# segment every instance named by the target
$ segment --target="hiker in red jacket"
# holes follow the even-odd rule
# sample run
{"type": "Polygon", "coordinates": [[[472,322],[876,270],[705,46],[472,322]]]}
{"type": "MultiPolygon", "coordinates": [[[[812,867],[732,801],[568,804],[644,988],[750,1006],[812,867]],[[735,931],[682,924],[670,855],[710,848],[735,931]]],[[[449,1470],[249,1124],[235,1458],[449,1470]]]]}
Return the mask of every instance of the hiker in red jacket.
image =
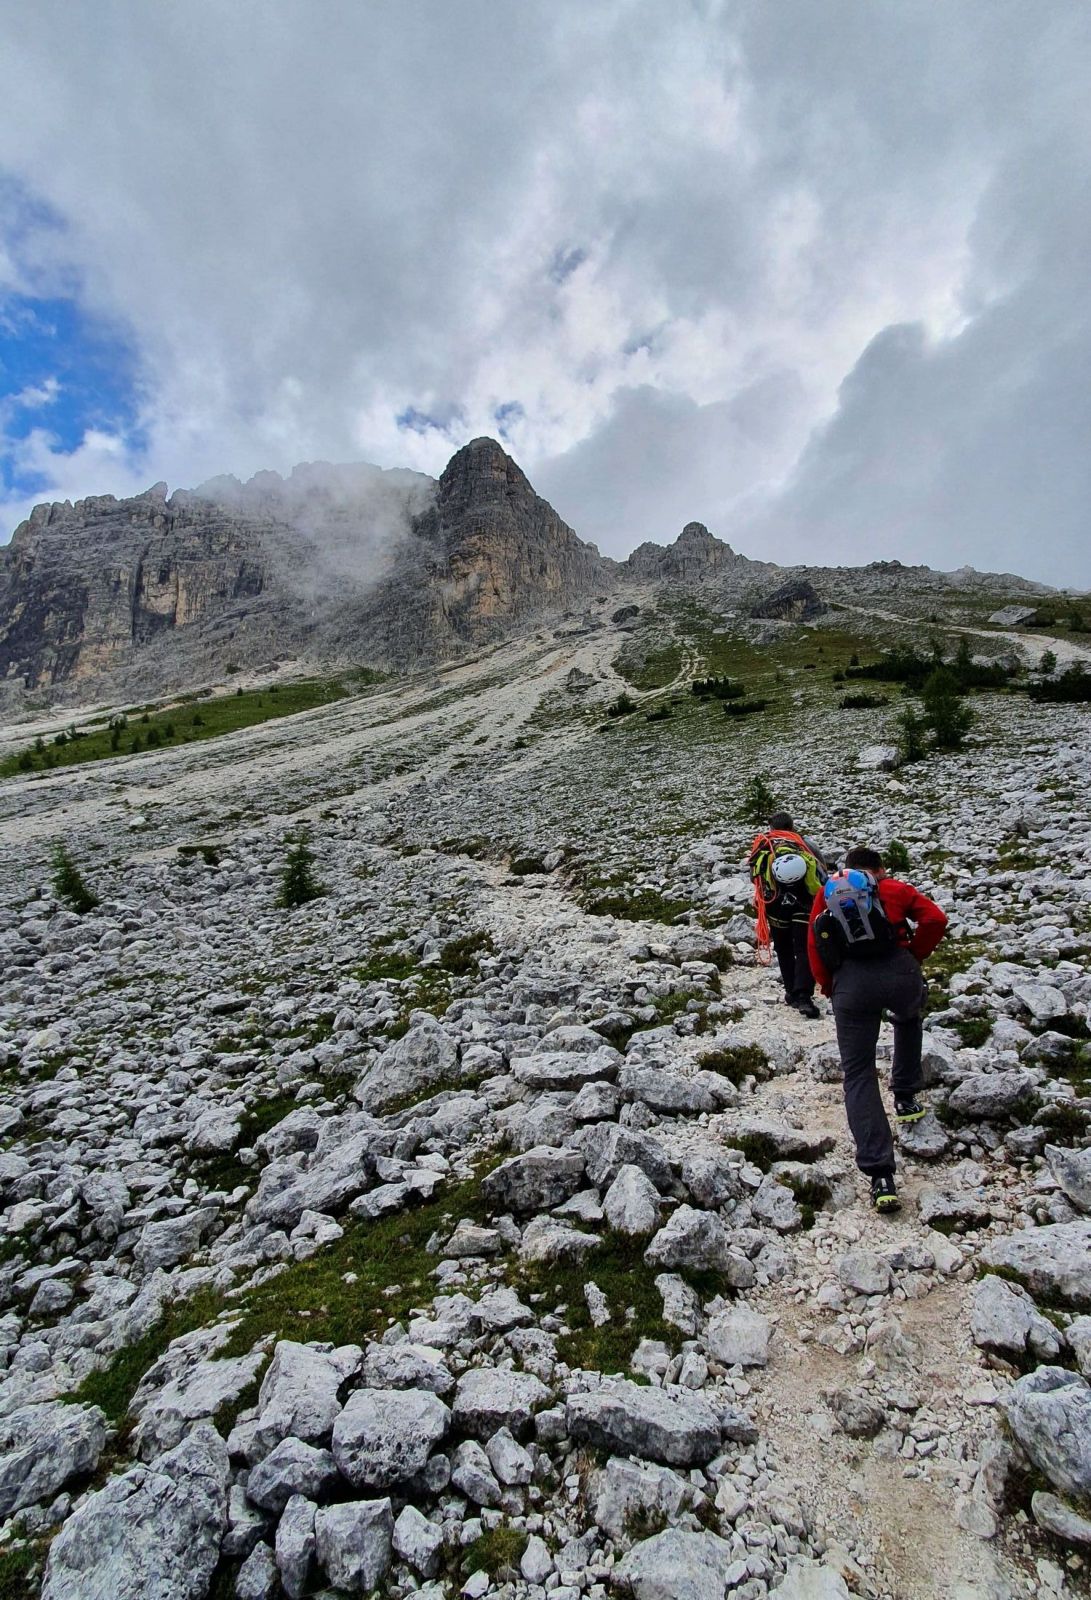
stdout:
{"type": "Polygon", "coordinates": [[[813,900],[808,937],[808,954],[813,975],[824,995],[831,997],[841,1058],[846,1111],[855,1144],[858,1168],[870,1177],[872,1201],[878,1211],[896,1210],[899,1204],[894,1181],[895,1163],[893,1138],[880,1093],[876,1065],[876,1049],[883,1012],[890,1012],[894,1030],[892,1082],[897,1123],[916,1123],[926,1112],[918,1097],[923,1086],[921,1068],[924,1006],[928,992],[920,965],[944,937],[948,920],[940,907],[914,887],[886,875],[880,852],[859,846],[846,853],[844,870],[829,879],[813,900]]]}

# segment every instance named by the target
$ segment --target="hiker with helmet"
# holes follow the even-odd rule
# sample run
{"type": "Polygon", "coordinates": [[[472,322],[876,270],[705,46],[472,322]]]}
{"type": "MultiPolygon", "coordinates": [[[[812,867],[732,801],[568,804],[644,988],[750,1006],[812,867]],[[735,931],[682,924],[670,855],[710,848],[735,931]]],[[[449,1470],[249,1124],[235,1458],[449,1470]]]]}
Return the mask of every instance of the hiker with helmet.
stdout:
{"type": "Polygon", "coordinates": [[[946,935],[947,917],[939,906],[911,885],[888,876],[879,851],[859,846],[845,854],[845,869],[831,876],[815,897],[809,924],[809,955],[812,972],[823,993],[832,998],[848,1123],[855,1142],[857,1166],[870,1178],[872,1203],[879,1212],[898,1210],[893,1137],[880,1092],[876,1064],[876,1049],[883,1012],[890,1013],[894,1034],[892,1085],[896,1122],[913,1124],[926,1114],[919,1097],[922,1086],[923,1015],[927,992],[921,964],[946,935]]]}
{"type": "Polygon", "coordinates": [[[759,959],[769,960],[770,944],[776,955],[785,992],[784,1001],[812,1020],[820,1015],[814,1001],[814,981],[808,957],[808,924],[813,899],[827,878],[827,867],[820,849],[796,831],[793,819],[786,811],[771,814],[768,827],[753,840],[749,857],[749,868],[755,894],[759,959]]]}

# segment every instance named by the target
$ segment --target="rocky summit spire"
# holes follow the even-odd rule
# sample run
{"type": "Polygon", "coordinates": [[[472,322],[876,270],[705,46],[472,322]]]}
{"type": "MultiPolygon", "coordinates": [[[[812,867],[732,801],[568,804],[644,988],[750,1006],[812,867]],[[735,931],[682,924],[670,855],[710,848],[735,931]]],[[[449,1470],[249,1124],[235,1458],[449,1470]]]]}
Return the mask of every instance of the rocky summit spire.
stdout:
{"type": "Polygon", "coordinates": [[[536,494],[522,470],[494,439],[481,437],[457,451],[441,475],[434,504],[415,524],[415,533],[433,545],[445,564],[439,576],[445,617],[456,634],[477,643],[495,636],[504,623],[550,608],[562,608],[602,583],[604,564],[595,546],[583,542],[544,499],[536,494]]]}
{"type": "Polygon", "coordinates": [[[649,541],[639,546],[624,565],[635,577],[671,581],[699,581],[715,573],[728,564],[739,560],[731,546],[713,535],[703,523],[694,521],[686,524],[676,541],[665,547],[649,541]]]}

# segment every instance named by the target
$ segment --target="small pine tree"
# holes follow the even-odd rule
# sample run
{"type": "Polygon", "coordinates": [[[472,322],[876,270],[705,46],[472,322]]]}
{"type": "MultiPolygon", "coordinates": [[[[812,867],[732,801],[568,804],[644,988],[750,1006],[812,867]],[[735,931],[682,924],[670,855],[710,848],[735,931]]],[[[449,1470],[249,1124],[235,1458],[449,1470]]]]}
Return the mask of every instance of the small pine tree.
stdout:
{"type": "Polygon", "coordinates": [[[902,841],[894,839],[890,841],[883,852],[883,857],[886,868],[890,871],[896,873],[902,873],[908,871],[911,863],[907,847],[902,841]]]}
{"type": "Polygon", "coordinates": [[[739,811],[739,820],[756,825],[767,822],[769,816],[777,807],[777,799],[766,778],[763,774],[758,773],[751,776],[747,784],[739,811]]]}
{"type": "Polygon", "coordinates": [[[904,765],[915,763],[923,759],[927,751],[926,739],[927,725],[915,706],[907,705],[898,718],[899,736],[899,761],[904,765]]]}
{"type": "Polygon", "coordinates": [[[1048,676],[1055,672],[1057,667],[1057,658],[1055,653],[1051,650],[1046,649],[1040,658],[1038,664],[1038,669],[1042,676],[1048,676]]]}
{"type": "Polygon", "coordinates": [[[18,770],[24,773],[36,770],[36,764],[35,755],[32,750],[25,750],[18,756],[17,766],[18,770]]]}
{"type": "Polygon", "coordinates": [[[314,874],[314,854],[310,847],[309,835],[302,831],[289,846],[282,877],[278,904],[286,908],[294,908],[320,897],[326,891],[314,874]]]}
{"type": "Polygon", "coordinates": [[[83,915],[97,907],[100,902],[98,897],[88,888],[79,871],[63,844],[58,842],[52,849],[51,858],[53,869],[52,881],[54,892],[58,899],[65,901],[78,914],[83,915]]]}
{"type": "Polygon", "coordinates": [[[957,677],[947,668],[939,668],[930,674],[921,691],[925,724],[932,732],[935,748],[944,751],[956,751],[962,748],[967,734],[974,721],[974,712],[961,698],[957,677]]]}

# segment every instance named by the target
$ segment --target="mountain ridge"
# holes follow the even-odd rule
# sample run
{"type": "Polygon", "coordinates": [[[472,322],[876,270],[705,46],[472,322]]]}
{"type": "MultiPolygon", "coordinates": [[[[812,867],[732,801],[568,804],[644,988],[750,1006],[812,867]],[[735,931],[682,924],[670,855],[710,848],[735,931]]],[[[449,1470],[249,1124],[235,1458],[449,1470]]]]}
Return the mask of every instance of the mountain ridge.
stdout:
{"type": "Polygon", "coordinates": [[[108,494],[37,506],[0,551],[0,697],[9,704],[30,693],[80,700],[109,686],[123,693],[188,684],[235,667],[263,668],[298,659],[314,666],[356,660],[401,671],[455,658],[631,584],[703,586],[736,600],[759,582],[774,586],[794,577],[813,584],[867,571],[889,584],[907,575],[955,585],[994,582],[1022,595],[1049,592],[1031,580],[877,563],[866,569],[785,568],[742,555],[698,522],[689,522],[671,544],[644,541],[622,562],[604,556],[561,518],[497,441],[482,436],[456,451],[437,481],[406,469],[384,469],[365,463],[300,463],[286,476],[265,470],[244,481],[227,474],[170,494],[164,481],[124,500],[108,494]]]}

